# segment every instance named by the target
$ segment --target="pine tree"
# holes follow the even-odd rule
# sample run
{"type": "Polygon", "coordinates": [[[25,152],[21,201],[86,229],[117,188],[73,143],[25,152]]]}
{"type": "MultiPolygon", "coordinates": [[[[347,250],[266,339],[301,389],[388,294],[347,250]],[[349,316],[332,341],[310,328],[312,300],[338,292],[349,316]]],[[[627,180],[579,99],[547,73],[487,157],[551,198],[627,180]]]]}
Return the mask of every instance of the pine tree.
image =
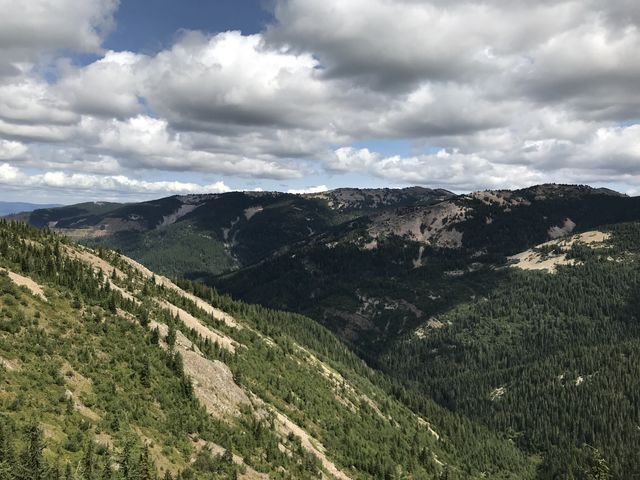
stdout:
{"type": "Polygon", "coordinates": [[[149,453],[149,449],[146,444],[140,455],[138,466],[138,480],[150,480],[152,479],[150,458],[149,453]]]}
{"type": "Polygon", "coordinates": [[[104,466],[102,471],[101,480],[112,480],[113,476],[113,473],[111,465],[111,458],[108,454],[105,459],[104,466]]]}
{"type": "Polygon", "coordinates": [[[171,349],[173,349],[175,345],[176,337],[176,332],[175,328],[172,323],[169,326],[168,333],[165,340],[170,348],[171,349]]]}
{"type": "Polygon", "coordinates": [[[143,359],[142,366],[140,373],[140,380],[142,384],[145,388],[149,388],[151,385],[151,380],[150,365],[148,357],[145,356],[143,359]]]}
{"type": "Polygon", "coordinates": [[[89,440],[85,449],[81,464],[82,468],[82,472],[83,480],[93,480],[94,476],[94,442],[91,440],[89,440]]]}
{"type": "Polygon", "coordinates": [[[4,463],[8,465],[14,461],[13,456],[12,447],[9,430],[9,427],[4,418],[1,418],[0,425],[0,469],[4,463]]]}
{"type": "Polygon", "coordinates": [[[611,478],[609,467],[606,461],[598,449],[585,444],[581,447],[587,452],[587,459],[586,464],[583,470],[585,480],[607,480],[611,478]]]}
{"type": "Polygon", "coordinates": [[[125,480],[130,480],[133,471],[132,456],[132,445],[130,441],[126,441],[120,459],[119,463],[120,467],[120,471],[122,475],[125,480]]]}
{"type": "Polygon", "coordinates": [[[36,424],[32,424],[27,428],[26,435],[26,448],[21,456],[17,477],[22,480],[40,480],[44,479],[45,469],[42,452],[44,448],[41,428],[36,424]]]}

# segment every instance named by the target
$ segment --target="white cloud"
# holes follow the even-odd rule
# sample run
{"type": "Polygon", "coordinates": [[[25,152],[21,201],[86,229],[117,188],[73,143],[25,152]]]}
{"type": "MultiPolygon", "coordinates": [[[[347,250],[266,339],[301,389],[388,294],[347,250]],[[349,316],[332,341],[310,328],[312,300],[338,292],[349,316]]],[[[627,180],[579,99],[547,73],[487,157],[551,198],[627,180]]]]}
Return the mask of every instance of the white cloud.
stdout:
{"type": "Polygon", "coordinates": [[[30,0],[26,1],[0,0],[0,75],[16,73],[19,69],[16,63],[37,61],[43,54],[51,54],[63,49],[85,52],[97,52],[101,49],[102,38],[113,27],[113,15],[118,5],[118,0],[30,0]]]}
{"type": "Polygon", "coordinates": [[[287,190],[287,193],[294,194],[308,194],[325,192],[326,191],[330,189],[325,185],[318,185],[320,186],[316,186],[299,189],[291,189],[287,190]]]}
{"type": "Polygon", "coordinates": [[[130,167],[171,170],[193,170],[236,175],[249,177],[276,178],[283,179],[300,177],[301,171],[294,163],[284,160],[278,161],[274,156],[262,155],[254,157],[246,156],[239,152],[218,152],[201,149],[191,143],[191,136],[170,131],[168,120],[139,115],[123,121],[113,119],[107,123],[95,122],[94,129],[99,133],[96,147],[126,160],[126,166],[130,167]]]}
{"type": "Polygon", "coordinates": [[[640,155],[638,151],[640,95],[640,8],[635,1],[564,0],[539,2],[488,0],[275,0],[275,22],[260,34],[181,32],[170,47],[153,54],[102,50],[103,35],[112,27],[117,0],[36,0],[22,4],[0,0],[6,14],[0,20],[0,160],[34,170],[34,188],[56,188],[56,181],[86,192],[89,184],[144,190],[142,182],[128,188],[122,179],[138,178],[142,172],[200,172],[239,179],[294,179],[310,174],[328,184],[330,175],[362,174],[362,183],[382,179],[390,182],[440,185],[457,190],[490,186],[515,186],[540,181],[605,180],[633,186],[640,173],[640,155]],[[61,49],[98,53],[96,62],[81,66],[59,56],[61,49]],[[401,139],[409,146],[402,156],[360,147],[401,139]],[[16,8],[27,9],[28,16],[16,14],[16,8]]]}
{"type": "Polygon", "coordinates": [[[75,123],[79,120],[79,115],[69,110],[69,106],[52,92],[47,82],[29,76],[23,75],[10,82],[0,85],[0,118],[5,121],[21,125],[43,124],[48,125],[69,125],[75,123]]]}
{"type": "Polygon", "coordinates": [[[490,74],[512,62],[511,57],[541,42],[558,31],[563,31],[579,22],[584,10],[577,2],[540,2],[536,5],[526,2],[421,1],[409,0],[281,0],[276,3],[275,13],[278,23],[269,29],[268,38],[275,42],[317,53],[330,77],[353,77],[376,88],[409,89],[425,81],[450,81],[469,80],[471,76],[490,74]]]}
{"type": "Polygon", "coordinates": [[[485,146],[498,147],[491,149],[475,149],[465,152],[458,149],[440,150],[435,153],[410,156],[391,155],[385,156],[365,148],[357,149],[350,147],[339,148],[326,155],[324,160],[327,170],[335,172],[357,172],[394,182],[436,185],[458,190],[470,190],[488,188],[520,187],[545,182],[587,183],[602,182],[626,184],[631,191],[640,179],[640,124],[626,127],[603,127],[589,135],[572,140],[552,138],[519,141],[510,137],[504,142],[485,142],[485,146]]]}
{"type": "Polygon", "coordinates": [[[139,100],[140,80],[137,75],[141,65],[147,57],[129,52],[120,52],[108,51],[101,59],[83,68],[77,68],[67,64],[61,64],[61,78],[55,88],[59,93],[61,97],[66,99],[75,112],[100,116],[121,118],[138,114],[142,109],[139,100]]]}
{"type": "Polygon", "coordinates": [[[105,193],[142,194],[152,194],[165,195],[195,193],[220,193],[231,191],[222,181],[204,185],[189,182],[171,181],[147,181],[130,178],[124,175],[108,176],[92,175],[75,173],[71,174],[60,171],[50,171],[35,175],[29,175],[17,168],[7,163],[2,163],[0,167],[0,184],[18,187],[90,191],[93,195],[105,193]]]}
{"type": "Polygon", "coordinates": [[[23,156],[27,152],[28,148],[27,146],[19,142],[11,141],[0,139],[0,160],[8,160],[23,156]]]}
{"type": "Polygon", "coordinates": [[[15,167],[7,163],[2,163],[4,164],[0,164],[0,183],[10,184],[24,177],[23,176],[20,171],[15,167]]]}
{"type": "Polygon", "coordinates": [[[226,32],[211,37],[194,32],[188,32],[169,50],[161,52],[151,60],[146,71],[145,88],[148,101],[154,109],[174,122],[214,131],[228,124],[244,126],[284,125],[290,127],[303,126],[311,120],[306,107],[313,105],[320,106],[327,98],[327,86],[315,76],[316,60],[308,53],[293,55],[269,48],[264,45],[261,35],[244,36],[238,32],[226,32]]]}
{"type": "Polygon", "coordinates": [[[543,181],[545,176],[537,172],[533,172],[523,166],[515,165],[497,165],[477,154],[465,154],[458,151],[450,151],[441,150],[433,154],[404,157],[397,155],[385,156],[367,149],[357,149],[347,147],[339,149],[327,156],[326,161],[330,169],[338,171],[351,171],[367,173],[390,182],[438,186],[446,188],[467,190],[502,187],[508,185],[520,187],[543,181]]]}

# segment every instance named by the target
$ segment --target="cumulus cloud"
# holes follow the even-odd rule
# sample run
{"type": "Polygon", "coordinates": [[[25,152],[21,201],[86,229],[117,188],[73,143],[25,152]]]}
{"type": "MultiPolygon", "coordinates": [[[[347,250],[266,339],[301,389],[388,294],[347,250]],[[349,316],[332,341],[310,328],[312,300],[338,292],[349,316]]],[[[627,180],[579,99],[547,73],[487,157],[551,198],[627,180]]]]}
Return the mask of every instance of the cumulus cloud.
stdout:
{"type": "Polygon", "coordinates": [[[320,186],[315,186],[299,189],[291,189],[287,190],[287,193],[294,194],[308,194],[325,192],[326,191],[330,189],[325,185],[318,185],[320,186]]]}
{"type": "Polygon", "coordinates": [[[509,56],[542,41],[555,31],[568,28],[575,23],[578,12],[574,2],[539,2],[538,6],[526,2],[476,2],[464,1],[366,0],[341,1],[337,0],[281,0],[276,4],[275,13],[277,23],[268,29],[267,34],[271,41],[294,48],[316,52],[330,77],[352,77],[375,87],[385,89],[409,89],[428,79],[432,81],[469,80],[478,75],[484,76],[509,63],[509,56]],[[499,59],[494,52],[502,54],[499,59]]]}
{"type": "Polygon", "coordinates": [[[20,142],[4,140],[0,140],[0,160],[6,160],[15,159],[24,155],[27,151],[28,147],[20,142]]]}
{"type": "Polygon", "coordinates": [[[525,186],[543,181],[545,176],[519,165],[497,165],[480,155],[474,153],[467,154],[456,151],[441,150],[433,154],[404,157],[399,155],[385,156],[367,149],[356,149],[349,147],[344,147],[329,154],[326,159],[328,168],[335,171],[353,171],[367,173],[389,181],[412,184],[425,184],[458,190],[472,190],[480,188],[498,188],[508,183],[514,186],[525,186]]]}
{"type": "Polygon", "coordinates": [[[130,178],[124,175],[108,176],[91,175],[75,173],[71,174],[60,171],[49,171],[35,175],[29,175],[18,168],[4,162],[0,167],[0,184],[16,187],[37,188],[90,191],[94,194],[117,193],[127,194],[132,193],[157,194],[166,195],[196,193],[221,193],[230,191],[230,188],[221,181],[210,184],[202,185],[188,182],[172,181],[148,181],[130,178]]]}
{"type": "Polygon", "coordinates": [[[401,184],[442,185],[456,190],[518,186],[544,181],[607,181],[634,189],[640,174],[639,129],[640,89],[640,8],[635,0],[565,0],[540,2],[489,0],[274,0],[274,21],[260,33],[246,36],[240,32],[181,32],[167,49],[152,53],[102,50],[102,42],[112,25],[118,0],[35,0],[23,6],[0,0],[5,13],[0,21],[0,160],[6,163],[2,175],[24,175],[22,168],[32,169],[33,188],[56,188],[55,180],[86,193],[85,185],[144,192],[174,188],[131,180],[146,172],[202,172],[226,178],[259,180],[301,178],[310,173],[324,184],[342,174],[361,174],[361,186],[373,180],[401,184]],[[96,53],[97,60],[87,65],[77,65],[59,53],[64,50],[96,53]],[[396,155],[383,145],[388,139],[407,143],[409,150],[396,155]]]}
{"type": "Polygon", "coordinates": [[[277,125],[295,128],[309,124],[308,106],[320,106],[329,98],[328,86],[317,78],[315,72],[317,62],[310,53],[290,54],[265,46],[261,35],[244,36],[239,32],[225,32],[211,37],[197,32],[188,32],[169,50],[161,52],[151,60],[146,71],[147,95],[150,103],[155,110],[177,123],[207,130],[215,130],[230,124],[239,126],[256,127],[277,125]]]}
{"type": "Polygon", "coordinates": [[[15,63],[33,62],[43,55],[66,49],[84,52],[99,52],[103,37],[113,27],[113,15],[118,5],[118,0],[31,0],[24,2],[18,2],[11,0],[0,0],[0,63],[0,75],[16,73],[21,69],[15,63]]]}
{"type": "Polygon", "coordinates": [[[237,153],[214,152],[201,149],[191,143],[189,137],[170,131],[168,121],[143,115],[139,115],[123,121],[114,119],[107,123],[98,123],[99,127],[97,147],[127,159],[127,166],[132,167],[171,170],[194,170],[237,175],[242,176],[282,179],[299,177],[300,173],[296,166],[287,161],[276,161],[266,156],[259,158],[247,157],[237,153]]]}
{"type": "Polygon", "coordinates": [[[468,153],[457,149],[441,149],[435,153],[409,156],[392,155],[388,156],[362,148],[343,147],[328,153],[324,160],[327,170],[335,172],[357,172],[400,183],[435,185],[456,190],[473,190],[486,188],[521,187],[538,183],[561,181],[571,183],[620,183],[629,185],[631,192],[640,178],[640,124],[626,127],[611,127],[598,129],[589,136],[572,140],[552,138],[545,138],[518,142],[510,137],[506,142],[488,143],[484,146],[498,144],[499,148],[474,149],[468,153]]]}
{"type": "Polygon", "coordinates": [[[60,67],[60,79],[55,88],[60,97],[65,99],[73,110],[80,113],[99,116],[123,118],[139,113],[142,109],[139,99],[140,91],[138,74],[140,63],[144,62],[145,57],[131,52],[120,52],[108,51],[101,59],[83,68],[77,68],[67,63],[63,63],[60,67]]]}

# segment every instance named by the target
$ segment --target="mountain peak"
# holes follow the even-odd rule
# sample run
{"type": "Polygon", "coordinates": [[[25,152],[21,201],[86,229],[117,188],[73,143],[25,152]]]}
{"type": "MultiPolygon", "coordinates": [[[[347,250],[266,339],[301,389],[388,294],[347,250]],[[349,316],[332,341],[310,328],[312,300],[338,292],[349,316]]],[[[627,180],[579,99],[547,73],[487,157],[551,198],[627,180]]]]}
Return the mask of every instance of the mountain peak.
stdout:
{"type": "Polygon", "coordinates": [[[318,198],[326,200],[329,207],[335,210],[366,210],[389,207],[396,207],[410,205],[423,205],[432,204],[452,198],[457,195],[447,190],[415,186],[403,188],[339,188],[325,192],[302,195],[307,198],[318,198]]]}
{"type": "Polygon", "coordinates": [[[592,187],[588,185],[576,184],[566,184],[546,183],[512,191],[515,193],[530,199],[540,200],[558,198],[576,198],[588,195],[605,195],[617,197],[627,197],[627,195],[604,187],[592,187]]]}

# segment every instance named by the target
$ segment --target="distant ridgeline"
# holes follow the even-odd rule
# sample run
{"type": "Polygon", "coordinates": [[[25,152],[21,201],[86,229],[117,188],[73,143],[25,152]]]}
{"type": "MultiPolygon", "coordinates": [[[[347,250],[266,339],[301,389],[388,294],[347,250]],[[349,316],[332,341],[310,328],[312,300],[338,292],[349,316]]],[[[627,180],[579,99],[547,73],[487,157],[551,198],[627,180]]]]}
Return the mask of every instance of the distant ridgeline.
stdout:
{"type": "Polygon", "coordinates": [[[33,211],[37,209],[52,208],[56,208],[62,206],[57,204],[35,204],[20,202],[4,202],[0,201],[0,216],[4,216],[14,214],[25,212],[29,212],[33,211]]]}
{"type": "MultiPolygon", "coordinates": [[[[539,478],[589,478],[585,469],[604,465],[618,479],[640,475],[633,446],[640,440],[636,337],[638,285],[637,247],[640,198],[585,186],[542,185],[521,190],[476,192],[465,196],[434,189],[342,189],[311,195],[294,195],[270,192],[177,196],[136,204],[87,204],[35,211],[20,218],[36,226],[45,227],[92,246],[115,248],[159,273],[202,283],[249,303],[305,315],[287,317],[296,326],[285,334],[293,337],[320,324],[335,333],[374,370],[359,372],[397,401],[434,422],[437,415],[455,414],[442,420],[445,424],[470,417],[473,434],[492,432],[530,457],[539,478]]],[[[199,284],[180,283],[219,303],[229,301],[199,284]]],[[[463,446],[463,459],[480,458],[468,449],[475,439],[463,446]]],[[[289,323],[280,320],[260,328],[281,328],[289,323]]],[[[520,465],[511,452],[502,465],[520,465]]],[[[481,457],[494,466],[497,457],[481,457]]],[[[448,435],[471,435],[464,429],[448,435]]]]}
{"type": "MultiPolygon", "coordinates": [[[[0,479],[186,479],[427,478],[535,478],[536,462],[501,435],[444,408],[370,368],[324,327],[305,317],[241,303],[200,284],[183,281],[177,284],[110,250],[84,248],[52,232],[0,220],[0,479]]],[[[599,457],[589,452],[585,465],[599,457]]]]}

